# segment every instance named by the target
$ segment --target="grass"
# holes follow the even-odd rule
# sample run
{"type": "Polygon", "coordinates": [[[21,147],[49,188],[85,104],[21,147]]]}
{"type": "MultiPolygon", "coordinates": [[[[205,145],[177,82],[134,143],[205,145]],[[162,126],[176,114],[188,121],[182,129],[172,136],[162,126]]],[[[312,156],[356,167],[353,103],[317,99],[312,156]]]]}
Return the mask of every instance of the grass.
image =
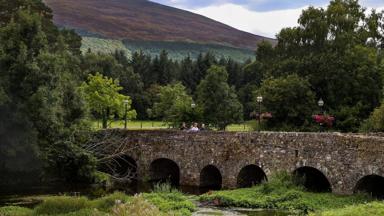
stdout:
{"type": "MultiPolygon", "coordinates": [[[[128,130],[151,130],[166,129],[170,128],[166,122],[156,121],[129,121],[128,120],[127,125],[128,130]]],[[[237,132],[245,132],[254,131],[254,130],[256,123],[255,121],[248,121],[241,124],[232,124],[228,126],[227,125],[226,131],[237,132]]],[[[124,121],[122,120],[116,120],[114,121],[110,121],[109,124],[109,128],[124,128],[124,121]]],[[[101,122],[99,121],[93,121],[93,128],[96,129],[101,129],[101,122]]]]}
{"type": "Polygon", "coordinates": [[[195,210],[195,205],[184,195],[180,192],[163,187],[161,191],[150,193],[146,193],[139,196],[132,197],[118,192],[98,199],[92,200],[85,197],[53,196],[44,198],[43,202],[33,209],[12,206],[0,208],[0,216],[27,216],[42,215],[47,216],[51,215],[70,216],[102,216],[139,215],[145,216],[142,211],[147,211],[148,215],[159,215],[158,212],[161,212],[161,215],[188,216],[195,210]]]}
{"type": "MultiPolygon", "coordinates": [[[[165,129],[169,128],[167,124],[163,122],[159,121],[128,121],[127,124],[127,128],[130,130],[150,130],[165,129]]],[[[109,124],[109,128],[124,128],[124,121],[122,120],[118,120],[116,121],[110,121],[109,124]]],[[[93,128],[97,129],[101,129],[101,122],[99,121],[93,121],[93,128]]]]}
{"type": "Polygon", "coordinates": [[[363,216],[361,215],[368,216],[373,216],[384,215],[384,203],[382,202],[372,202],[365,204],[353,205],[338,209],[328,210],[321,212],[315,213],[311,213],[310,216],[363,216]]]}
{"type": "Polygon", "coordinates": [[[8,207],[4,207],[0,208],[0,215],[3,216],[28,216],[32,214],[33,212],[32,210],[27,208],[14,206],[6,206],[8,207]]]}
{"type": "Polygon", "coordinates": [[[302,187],[296,185],[291,177],[287,174],[278,174],[268,182],[251,188],[240,189],[225,191],[218,191],[200,196],[200,201],[206,202],[210,202],[214,201],[219,202],[221,206],[233,207],[256,208],[289,210],[298,211],[302,213],[313,212],[318,212],[333,209],[343,208],[347,206],[361,204],[366,202],[373,201],[368,196],[364,195],[341,196],[330,193],[313,193],[305,191],[302,187]]]}

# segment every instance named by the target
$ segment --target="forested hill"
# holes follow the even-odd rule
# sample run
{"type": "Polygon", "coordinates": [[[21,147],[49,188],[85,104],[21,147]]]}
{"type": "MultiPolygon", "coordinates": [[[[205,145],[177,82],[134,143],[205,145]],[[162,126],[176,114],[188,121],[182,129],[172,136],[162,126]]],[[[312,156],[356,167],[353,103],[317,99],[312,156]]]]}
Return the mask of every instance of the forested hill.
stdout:
{"type": "MultiPolygon", "coordinates": [[[[54,16],[54,21],[57,25],[75,29],[84,36],[99,39],[114,39],[106,41],[110,46],[116,45],[116,40],[122,42],[118,45],[126,48],[131,51],[143,49],[151,54],[156,53],[163,48],[171,51],[175,51],[181,57],[188,55],[194,56],[198,52],[206,52],[205,46],[213,50],[238,59],[248,57],[253,54],[249,51],[254,51],[258,42],[262,40],[268,40],[274,42],[274,40],[244,32],[208,18],[186,11],[166,6],[145,0],[45,0],[45,3],[53,10],[54,16]],[[177,46],[170,47],[169,42],[178,42],[177,46]],[[152,43],[153,47],[148,48],[148,42],[152,43]],[[130,42],[134,41],[134,43],[127,43],[122,40],[130,42]],[[233,52],[235,56],[231,56],[233,52]]],[[[87,39],[87,48],[98,48],[94,40],[87,39]]],[[[104,46],[101,50],[105,50],[104,46]]]]}
{"type": "Polygon", "coordinates": [[[81,29],[100,34],[109,38],[116,39],[146,40],[155,41],[176,41],[208,43],[233,46],[238,48],[255,49],[257,43],[261,40],[266,38],[237,30],[231,27],[199,15],[193,13],[144,0],[44,0],[53,9],[54,15],[54,20],[57,24],[81,29]]]}

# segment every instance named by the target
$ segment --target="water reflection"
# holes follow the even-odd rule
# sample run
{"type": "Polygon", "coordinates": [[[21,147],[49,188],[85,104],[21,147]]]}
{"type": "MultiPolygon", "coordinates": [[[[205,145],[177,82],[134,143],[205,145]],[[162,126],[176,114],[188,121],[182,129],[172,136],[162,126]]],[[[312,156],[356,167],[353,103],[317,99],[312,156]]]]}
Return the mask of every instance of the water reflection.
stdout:
{"type": "Polygon", "coordinates": [[[204,208],[200,208],[191,216],[208,216],[212,215],[231,216],[287,216],[292,215],[292,213],[284,211],[274,210],[252,209],[241,209],[221,208],[210,208],[206,207],[204,208]]]}
{"type": "Polygon", "coordinates": [[[240,210],[236,212],[238,212],[248,216],[288,216],[292,214],[290,213],[285,211],[273,210],[240,210]]]}

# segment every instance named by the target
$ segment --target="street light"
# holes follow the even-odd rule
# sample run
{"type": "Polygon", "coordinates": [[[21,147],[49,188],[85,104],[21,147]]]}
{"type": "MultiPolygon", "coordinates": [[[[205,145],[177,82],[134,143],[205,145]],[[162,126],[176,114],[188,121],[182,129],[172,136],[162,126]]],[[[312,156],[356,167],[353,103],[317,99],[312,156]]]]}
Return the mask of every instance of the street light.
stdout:
{"type": "Polygon", "coordinates": [[[320,107],[322,115],[323,114],[324,114],[323,108],[324,104],[324,102],[322,98],[320,98],[318,102],[318,106],[320,107]]]}
{"type": "MultiPolygon", "coordinates": [[[[322,114],[323,118],[325,117],[324,114],[323,106],[324,108],[324,102],[322,98],[320,98],[318,102],[318,107],[319,105],[321,112],[321,116],[322,114]]],[[[323,130],[323,123],[320,123],[320,132],[324,131],[323,130]]]]}
{"type": "Polygon", "coordinates": [[[261,103],[263,102],[263,98],[262,96],[258,96],[257,99],[257,101],[259,106],[258,119],[258,130],[260,133],[261,121],[261,103]]]}
{"type": "Polygon", "coordinates": [[[124,106],[125,104],[125,108],[124,121],[125,119],[124,125],[124,129],[127,129],[127,118],[128,106],[129,100],[125,99],[124,101],[123,99],[124,106]]]}

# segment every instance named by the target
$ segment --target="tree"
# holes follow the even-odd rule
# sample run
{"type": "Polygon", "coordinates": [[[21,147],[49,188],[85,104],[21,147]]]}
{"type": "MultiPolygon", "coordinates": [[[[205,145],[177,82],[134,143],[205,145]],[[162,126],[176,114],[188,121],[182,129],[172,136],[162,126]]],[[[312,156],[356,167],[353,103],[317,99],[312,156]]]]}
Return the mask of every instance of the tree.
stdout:
{"type": "Polygon", "coordinates": [[[168,54],[167,52],[163,50],[160,54],[161,55],[157,57],[153,60],[152,67],[152,73],[156,74],[157,82],[158,84],[162,85],[166,85],[170,83],[176,79],[175,73],[175,69],[174,64],[171,59],[168,58],[168,54]]]}
{"type": "Polygon", "coordinates": [[[132,59],[131,60],[130,65],[133,69],[134,73],[139,74],[144,84],[144,87],[147,88],[152,84],[156,83],[157,78],[156,74],[152,73],[151,68],[151,63],[152,61],[150,56],[149,55],[145,55],[141,50],[140,52],[136,52],[132,55],[132,59]]]}
{"type": "Polygon", "coordinates": [[[310,88],[310,85],[308,81],[296,75],[288,75],[287,77],[273,78],[268,79],[263,82],[260,88],[256,91],[254,93],[255,100],[253,101],[256,107],[256,96],[263,96],[263,103],[264,111],[271,112],[273,117],[267,122],[268,126],[274,129],[278,129],[285,125],[290,129],[293,128],[300,128],[310,121],[312,115],[316,107],[316,102],[315,95],[310,88]]]}
{"type": "Polygon", "coordinates": [[[309,81],[310,87],[315,93],[317,98],[323,98],[337,119],[336,129],[344,131],[357,131],[361,122],[370,115],[373,109],[380,104],[383,84],[382,79],[383,70],[380,66],[380,52],[378,48],[382,45],[383,31],[381,31],[384,21],[381,14],[374,11],[370,14],[354,0],[332,0],[326,9],[310,7],[303,11],[299,19],[299,26],[291,28],[285,28],[277,35],[278,43],[274,48],[261,43],[257,52],[256,61],[260,64],[265,78],[284,77],[290,74],[295,74],[309,81]]]}
{"type": "Polygon", "coordinates": [[[232,123],[241,122],[243,113],[243,108],[236,95],[235,90],[228,85],[228,74],[224,67],[212,66],[207,72],[205,79],[201,81],[197,88],[197,105],[202,106],[204,121],[217,127],[221,130],[225,130],[226,126],[232,123]]]}
{"type": "Polygon", "coordinates": [[[12,9],[0,7],[0,16],[12,17],[9,22],[2,23],[0,29],[0,85],[4,96],[0,108],[0,137],[2,141],[0,149],[0,172],[5,173],[27,173],[34,171],[30,176],[41,176],[43,166],[46,172],[65,180],[79,180],[90,181],[89,174],[93,172],[95,167],[90,156],[83,160],[81,164],[71,163],[77,159],[75,157],[84,157],[85,151],[79,151],[81,143],[76,137],[77,132],[89,129],[85,123],[86,110],[82,99],[76,90],[80,82],[78,78],[79,70],[78,51],[64,36],[65,34],[54,26],[45,8],[35,7],[29,4],[44,5],[39,1],[1,1],[0,4],[9,3],[12,9]],[[66,167],[78,176],[70,176],[64,173],[60,167],[66,167]],[[58,166],[59,158],[67,162],[58,166]],[[63,142],[68,148],[58,148],[63,142]],[[83,171],[84,176],[80,176],[79,170],[83,171]],[[73,150],[77,154],[70,154],[73,150]],[[75,150],[73,146],[79,147],[75,150]]]}
{"type": "Polygon", "coordinates": [[[120,116],[120,117],[124,115],[125,106],[124,105],[124,101],[128,101],[127,107],[128,109],[127,118],[131,119],[136,117],[136,111],[131,109],[131,101],[129,96],[126,96],[119,93],[122,89],[119,85],[118,80],[113,80],[112,78],[104,77],[98,73],[95,75],[89,75],[88,82],[83,83],[82,88],[86,100],[90,109],[98,114],[102,116],[102,124],[103,128],[107,128],[108,124],[108,120],[112,114],[116,114],[120,116]]]}
{"type": "Polygon", "coordinates": [[[381,106],[377,107],[371,114],[369,118],[363,123],[360,130],[364,132],[384,132],[384,103],[382,103],[381,106]]]}
{"type": "Polygon", "coordinates": [[[181,80],[183,84],[188,90],[189,92],[193,92],[197,85],[194,74],[194,69],[193,71],[194,65],[192,60],[189,56],[185,58],[181,61],[180,71],[181,79],[181,80]]]}
{"type": "Polygon", "coordinates": [[[191,96],[187,94],[185,87],[180,83],[175,84],[171,84],[166,86],[160,87],[159,92],[157,96],[157,102],[155,102],[152,111],[153,116],[161,119],[166,122],[171,122],[174,127],[179,125],[182,122],[191,122],[200,120],[200,107],[192,107],[191,105],[193,101],[191,96]]]}

